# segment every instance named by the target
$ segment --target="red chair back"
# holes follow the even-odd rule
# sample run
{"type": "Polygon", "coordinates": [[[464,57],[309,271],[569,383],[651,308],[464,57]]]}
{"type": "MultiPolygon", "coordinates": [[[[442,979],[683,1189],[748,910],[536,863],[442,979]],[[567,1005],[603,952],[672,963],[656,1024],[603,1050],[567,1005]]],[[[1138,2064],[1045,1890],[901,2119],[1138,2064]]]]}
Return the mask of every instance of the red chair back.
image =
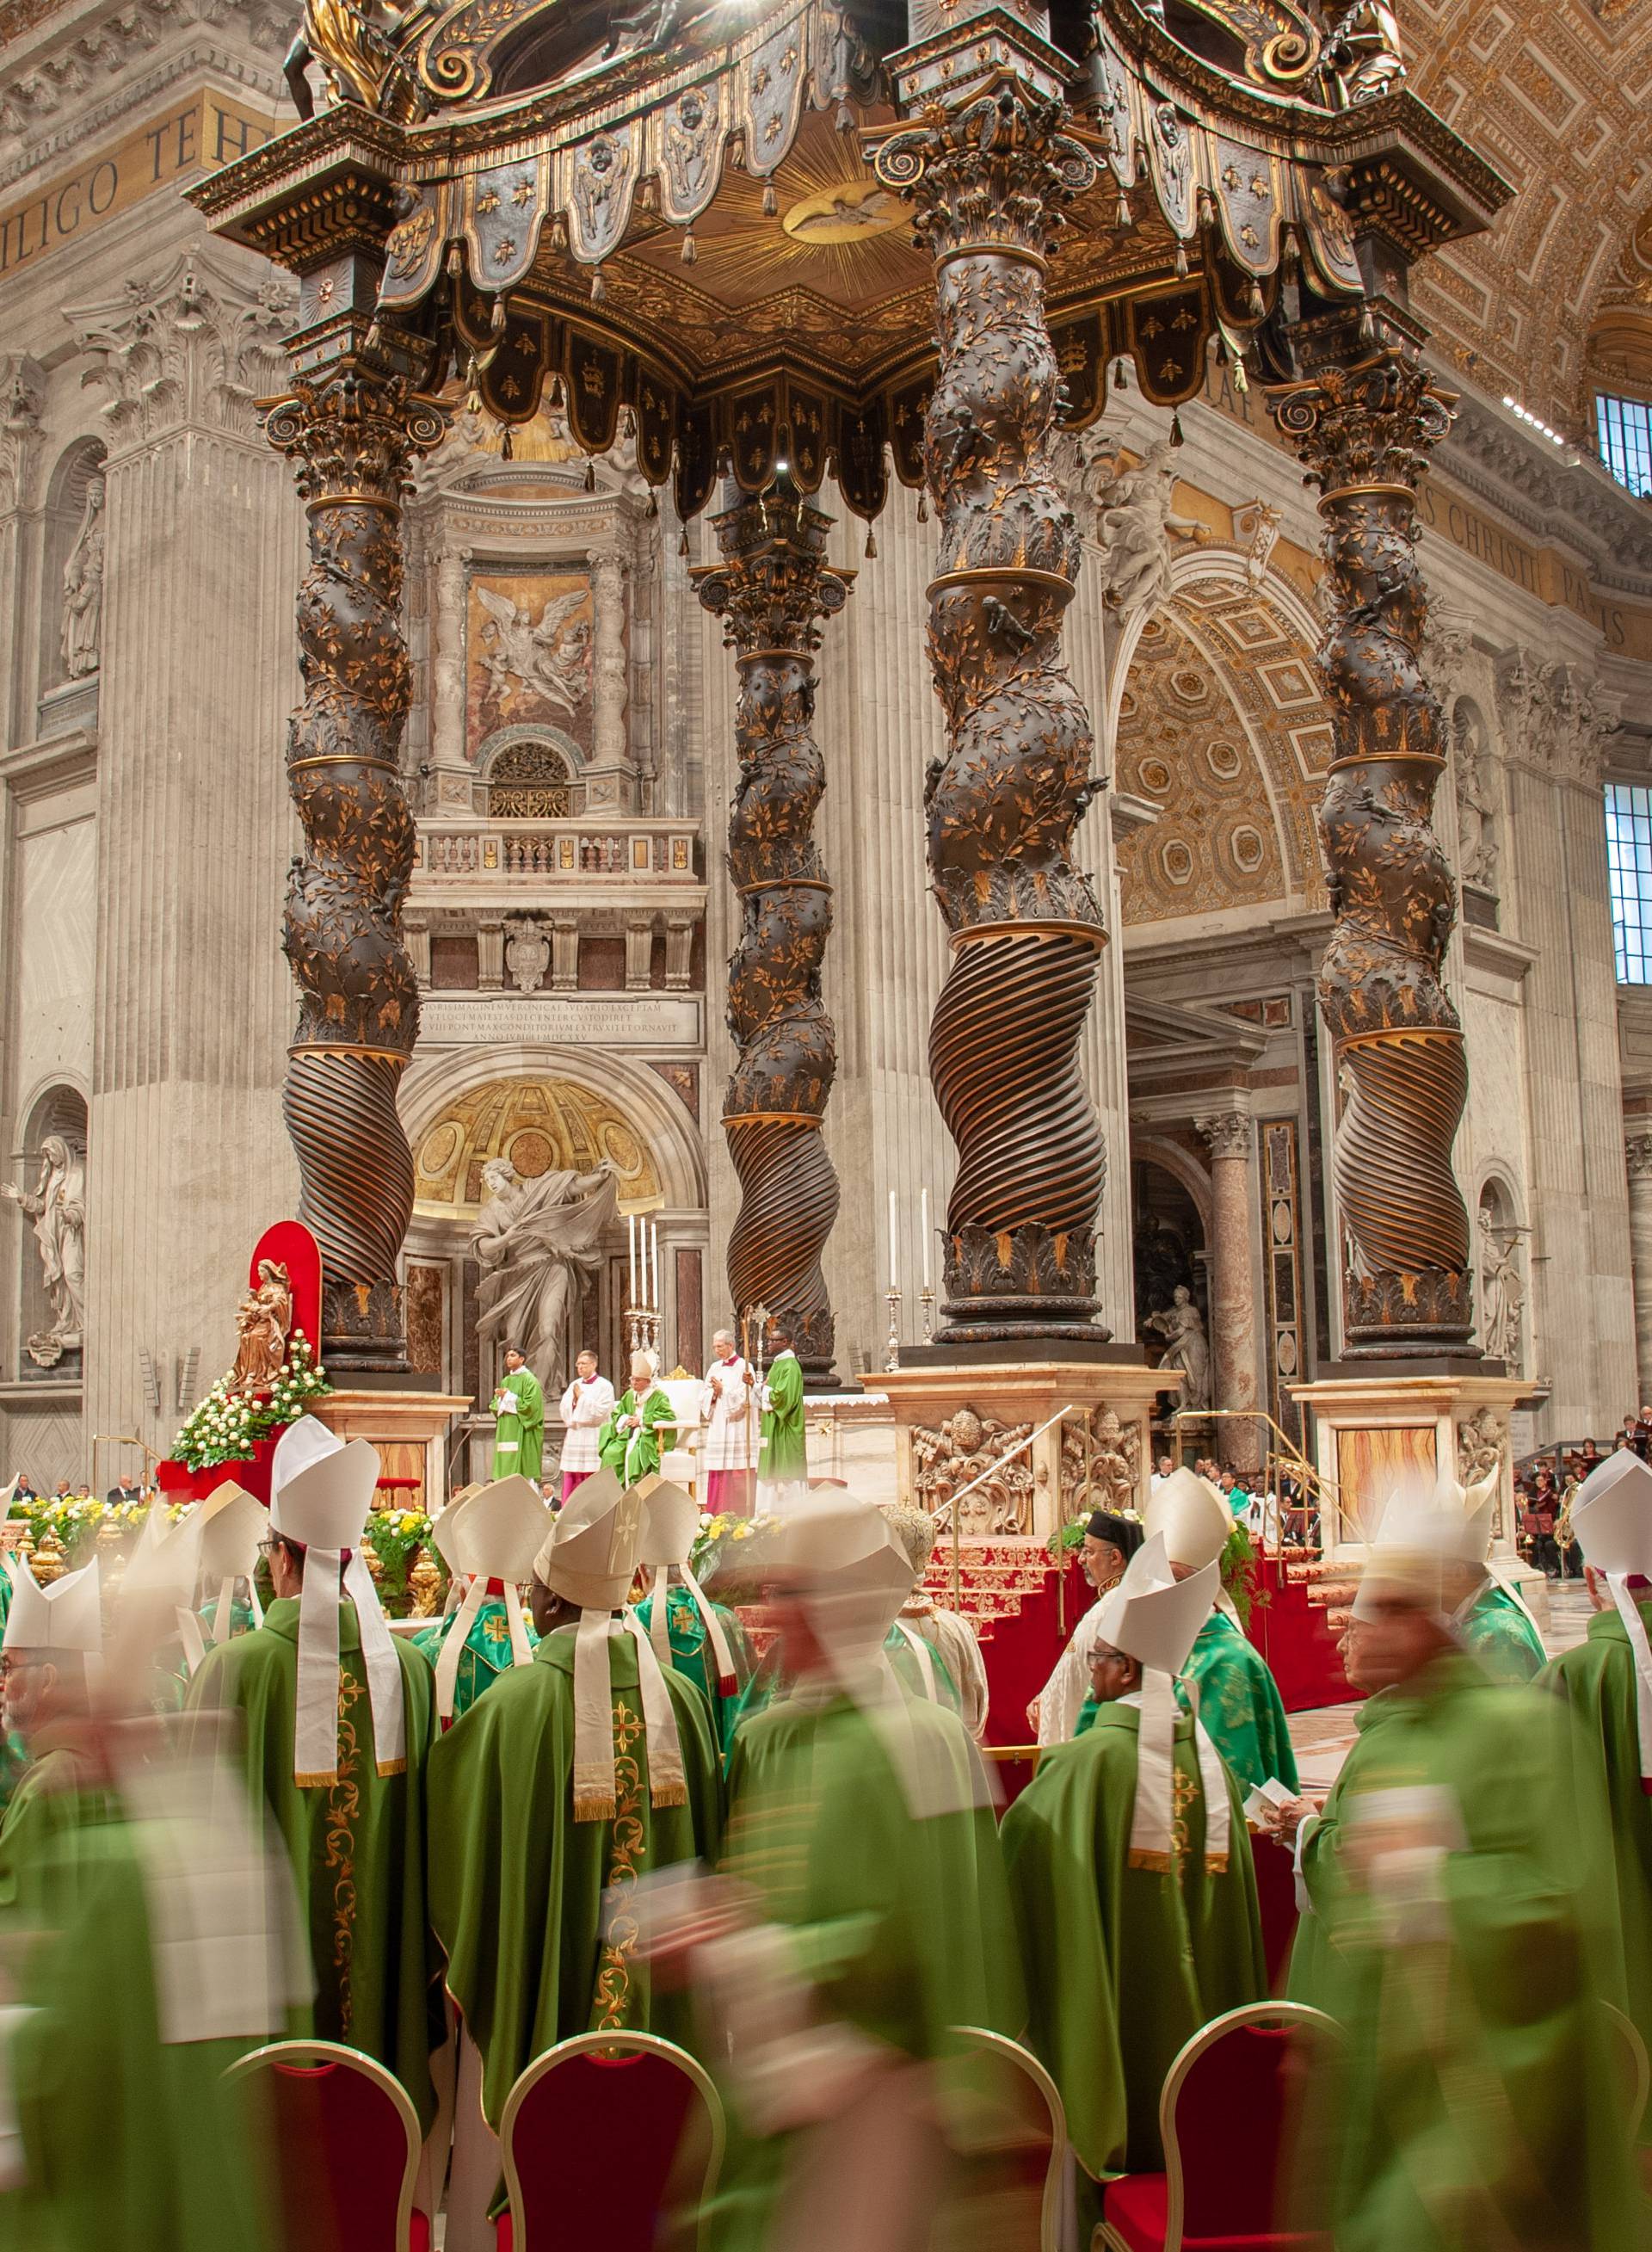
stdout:
{"type": "Polygon", "coordinates": [[[948,2247],[992,2244],[995,2252],[1058,2252],[1060,2238],[1063,2172],[1067,2146],[1065,2110],[1057,2086],[1039,2061],[1015,2041],[984,2029],[954,2027],[960,2054],[946,2062],[946,2112],[952,2161],[950,2178],[931,2236],[931,2252],[947,2252],[948,2247]]]}
{"type": "Polygon", "coordinates": [[[1281,2200],[1302,2087],[1343,2036],[1332,2020],[1318,2011],[1283,2002],[1249,2005],[1213,2020],[1187,2043],[1168,2073],[1160,2105],[1167,2172],[1167,2244],[1261,2242],[1304,2243],[1312,2239],[1279,2235],[1281,2200]]]}
{"type": "Polygon", "coordinates": [[[510,2252],[653,2252],[677,2238],[691,2242],[701,2206],[714,2185],[725,2140],[722,2108],[708,2075],[685,2052],[657,2036],[634,2033],[589,2033],[561,2043],[526,2068],[508,2096],[499,2127],[510,2204],[510,2252]]]}
{"type": "Polygon", "coordinates": [[[280,2252],[406,2252],[427,2240],[427,2226],[412,2207],[421,2143],[416,2111],[406,2091],[377,2061],[336,2043],[295,2040],[261,2047],[232,2067],[229,2076],[245,2083],[267,2137],[280,2252]]]}

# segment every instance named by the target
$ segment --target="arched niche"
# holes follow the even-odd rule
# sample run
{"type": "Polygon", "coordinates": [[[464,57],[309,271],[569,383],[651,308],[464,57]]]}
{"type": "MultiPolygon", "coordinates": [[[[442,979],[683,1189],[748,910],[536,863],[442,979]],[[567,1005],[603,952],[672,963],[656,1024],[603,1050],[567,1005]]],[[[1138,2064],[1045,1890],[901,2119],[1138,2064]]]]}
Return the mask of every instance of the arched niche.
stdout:
{"type": "Polygon", "coordinates": [[[584,761],[580,746],[564,731],[544,726],[520,726],[498,729],[480,746],[476,761],[475,810],[491,819],[530,820],[566,818],[583,810],[584,789],[580,780],[584,761]]]}
{"type": "Polygon", "coordinates": [[[1170,1137],[1133,1133],[1129,1149],[1136,1335],[1154,1354],[1163,1350],[1167,1339],[1149,1324],[1151,1317],[1168,1309],[1177,1284],[1188,1289],[1209,1330],[1208,1246],[1211,1215],[1211,1192],[1209,1175],[1190,1151],[1170,1137]]]}
{"type": "Polygon", "coordinates": [[[1482,1178],[1475,1202],[1476,1308],[1480,1344],[1486,1353],[1506,1363],[1510,1374],[1523,1374],[1528,1355],[1528,1275],[1524,1250],[1526,1234],[1517,1188],[1506,1173],[1494,1166],[1482,1178]]]}
{"type": "MultiPolygon", "coordinates": [[[[88,503],[101,494],[107,451],[100,440],[88,436],[74,441],[59,457],[47,482],[40,537],[42,603],[39,685],[41,694],[95,679],[96,665],[72,674],[65,650],[66,575],[88,522],[88,503]]],[[[101,651],[102,557],[89,558],[83,546],[77,560],[77,580],[83,584],[95,570],[98,649],[101,651]]],[[[90,539],[101,542],[101,523],[93,529],[90,539]]]]}
{"type": "MultiPolygon", "coordinates": [[[[80,1347],[54,1351],[47,1341],[57,1323],[57,1311],[46,1285],[36,1215],[13,1211],[13,1303],[17,1310],[15,1374],[24,1380],[80,1375],[81,1361],[80,1347]]],[[[84,1169],[88,1146],[88,1113],[85,1094],[68,1081],[54,1081],[38,1092],[24,1108],[21,1159],[12,1177],[31,1197],[48,1192],[54,1176],[46,1157],[48,1143],[62,1142],[84,1169]]],[[[80,1226],[80,1259],[84,1262],[84,1220],[80,1226]]]]}

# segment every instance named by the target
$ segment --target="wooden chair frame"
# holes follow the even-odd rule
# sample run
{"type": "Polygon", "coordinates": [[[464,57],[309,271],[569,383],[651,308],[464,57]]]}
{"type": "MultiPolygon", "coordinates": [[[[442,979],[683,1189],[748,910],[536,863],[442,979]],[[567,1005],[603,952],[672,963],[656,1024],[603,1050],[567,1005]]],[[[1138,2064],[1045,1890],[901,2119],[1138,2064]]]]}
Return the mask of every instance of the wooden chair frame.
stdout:
{"type": "MultiPolygon", "coordinates": [[[[1181,2252],[1183,2236],[1185,2185],[1182,2155],[1175,2128],[1176,2103],[1196,2061],[1226,2033],[1243,2026],[1281,2025],[1303,2030],[1310,2027],[1331,2034],[1339,2043],[1345,2038],[1343,2028],[1328,2013],[1308,2005],[1279,1999],[1243,2005],[1213,2019],[1189,2039],[1170,2065],[1161,2092],[1159,2115],[1161,2138],[1165,2155],[1166,2220],[1163,2252],[1181,2252]]],[[[1104,2220],[1096,2228],[1094,2242],[1110,2248],[1108,2252],[1128,2252],[1121,2240],[1104,2220]]]]}
{"type": "Polygon", "coordinates": [[[377,2059],[347,2046],[324,2040],[286,2040],[267,2044],[235,2061],[225,2071],[226,2081],[250,2080],[256,2069],[268,2065],[303,2069],[321,2065],[344,2065],[355,2070],[390,2096],[403,2127],[406,2149],[395,2221],[395,2242],[406,2252],[411,2244],[411,2223],[422,2149],[422,2136],[416,2109],[403,2085],[377,2059]]]}
{"type": "Polygon", "coordinates": [[[512,2252],[528,2252],[521,2183],[514,2161],[513,2136],[517,2117],[524,2101],[543,2077],[560,2064],[577,2055],[652,2054],[670,2061],[685,2073],[705,2103],[711,2137],[700,2186],[701,2209],[714,2188],[720,2172],[725,2144],[725,2112],[711,2075],[686,2050],[660,2036],[638,2031],[592,2032],[566,2039],[531,2061],[513,2083],[502,2110],[498,2134],[512,2230],[512,2252]]]}
{"type": "Polygon", "coordinates": [[[1063,2180],[1068,2148],[1068,2138],[1064,2103],[1056,2082],[1039,2060],[1021,2044],[988,2029],[972,2026],[950,2027],[953,2038],[1000,2058],[1016,2068],[1038,2089],[1048,2109],[1052,2132],[1052,2152],[1046,2172],[1040,2211],[1039,2252],[1060,2252],[1063,2180]]]}

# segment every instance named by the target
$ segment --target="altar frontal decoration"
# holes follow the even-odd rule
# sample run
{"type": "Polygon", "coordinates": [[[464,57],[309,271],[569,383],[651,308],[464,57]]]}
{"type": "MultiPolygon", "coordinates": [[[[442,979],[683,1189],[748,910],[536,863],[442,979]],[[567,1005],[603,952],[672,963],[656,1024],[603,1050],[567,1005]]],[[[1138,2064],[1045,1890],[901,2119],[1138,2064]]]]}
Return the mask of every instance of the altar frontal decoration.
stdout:
{"type": "MultiPolygon", "coordinates": [[[[1090,719],[1061,655],[1081,546],[1053,446],[1102,413],[1115,368],[1167,408],[1195,396],[1215,351],[1239,387],[1254,373],[1322,497],[1330,615],[1322,661],[1338,737],[1322,824],[1336,915],[1320,990],[1350,1099],[1336,1142],[1339,1218],[1351,1241],[1345,1326],[1351,1353],[1463,1350],[1470,1332],[1467,1223],[1450,1157],[1466,1090],[1461,1032],[1440,975],[1454,900],[1430,815],[1442,757],[1438,706],[1421,673],[1414,491],[1452,407],[1423,365],[1406,277],[1414,261],[1490,224],[1510,188],[1411,92],[1391,10],[1364,0],[1329,30],[1302,0],[750,1],[650,0],[621,15],[575,0],[441,0],[382,18],[358,0],[309,0],[304,36],[332,105],[190,191],[219,230],[298,277],[293,392],[267,417],[309,505],[312,560],[298,614],[305,688],[288,756],[306,845],[290,889],[285,944],[302,991],[285,1106],[324,1271],[323,1343],[330,1366],[405,1367],[398,1267],[414,1179],[394,1095],[417,1035],[419,993],[397,924],[414,839],[399,770],[411,677],[399,622],[405,488],[461,398],[511,430],[551,404],[589,454],[623,441],[685,521],[718,494],[718,561],[704,580],[739,669],[737,1064],[724,1115],[741,1184],[736,1311],[767,1306],[819,1380],[829,1373],[832,1328],[819,1258],[838,1198],[819,1134],[836,1060],[820,992],[831,894],[809,825],[825,776],[812,731],[814,650],[847,585],[823,564],[825,480],[869,523],[900,480],[940,518],[927,639],[947,740],[926,782],[929,875],[951,951],[929,1039],[932,1081],[959,1156],[945,1224],[940,1345],[1099,1344],[1094,1240],[1107,1153],[1079,1059],[1107,921],[1074,851],[1075,825],[1099,791],[1090,719]]],[[[302,114],[313,106],[301,48],[289,78],[302,114]]]]}
{"type": "Polygon", "coordinates": [[[267,1503],[269,1456],[278,1434],[333,1388],[313,1343],[321,1308],[321,1258],[315,1239],[297,1222],[283,1220],[264,1233],[251,1258],[247,1289],[237,1309],[238,1352],[233,1366],[216,1380],[178,1430],[172,1457],[158,1465],[161,1488],[203,1498],[234,1474],[256,1498],[267,1503]]]}

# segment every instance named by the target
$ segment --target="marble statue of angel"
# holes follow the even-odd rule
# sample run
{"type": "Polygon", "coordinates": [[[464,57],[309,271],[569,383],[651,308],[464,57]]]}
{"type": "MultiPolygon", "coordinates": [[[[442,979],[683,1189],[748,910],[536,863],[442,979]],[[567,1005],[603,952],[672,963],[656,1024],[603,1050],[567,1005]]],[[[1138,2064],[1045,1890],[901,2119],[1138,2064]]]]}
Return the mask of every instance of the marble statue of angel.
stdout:
{"type": "Polygon", "coordinates": [[[575,615],[588,601],[588,589],[581,585],[563,594],[548,596],[538,622],[509,595],[478,584],[475,593],[489,617],[481,635],[482,659],[489,684],[503,706],[518,691],[538,696],[573,716],[590,695],[590,620],[575,615]]]}

